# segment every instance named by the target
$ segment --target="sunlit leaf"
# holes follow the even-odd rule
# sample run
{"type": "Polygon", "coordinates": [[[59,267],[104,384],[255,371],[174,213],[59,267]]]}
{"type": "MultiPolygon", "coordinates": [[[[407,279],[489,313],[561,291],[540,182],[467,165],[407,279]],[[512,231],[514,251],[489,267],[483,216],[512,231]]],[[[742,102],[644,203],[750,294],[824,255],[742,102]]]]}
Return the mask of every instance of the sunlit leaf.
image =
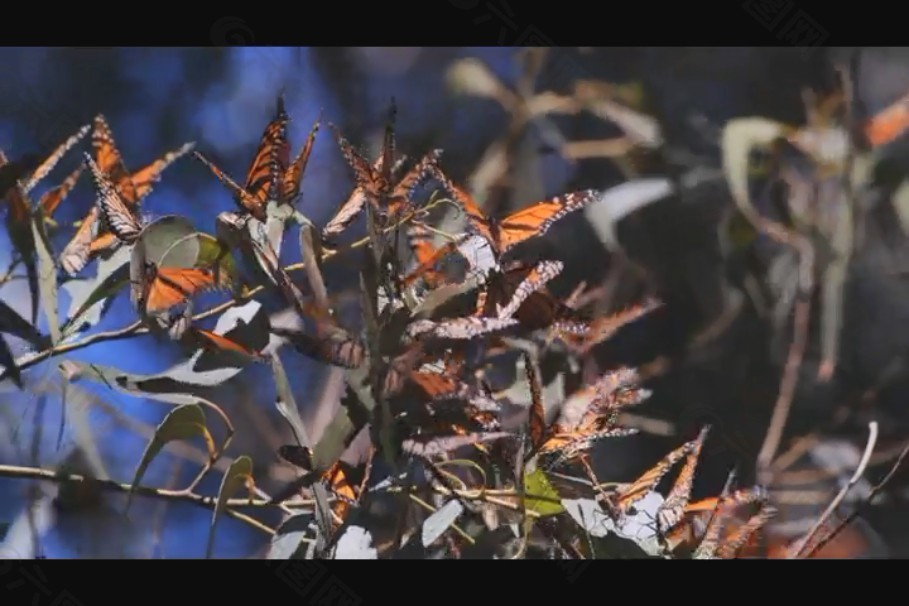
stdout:
{"type": "Polygon", "coordinates": [[[227,501],[241,489],[244,485],[251,493],[254,487],[253,474],[253,464],[251,459],[244,455],[235,459],[224,474],[218,494],[217,502],[213,512],[208,542],[206,549],[206,559],[210,558],[213,551],[216,526],[220,516],[226,506],[227,501]]]}
{"type": "MultiPolygon", "coordinates": [[[[613,535],[633,542],[642,550],[641,557],[658,555],[661,551],[657,534],[656,518],[659,510],[664,501],[659,493],[651,491],[635,504],[634,515],[624,515],[617,523],[593,499],[564,499],[561,504],[574,521],[591,537],[601,538],[613,535]]],[[[594,554],[595,557],[602,558],[607,554],[594,554]]]]}
{"type": "Polygon", "coordinates": [[[144,259],[150,263],[158,263],[175,242],[197,231],[189,220],[183,217],[174,215],[166,215],[155,220],[144,228],[136,244],[135,249],[140,249],[144,259]]]}
{"type": "Polygon", "coordinates": [[[723,160],[723,169],[738,208],[751,207],[749,192],[749,165],[750,155],[753,150],[770,144],[791,131],[784,124],[764,118],[752,117],[733,120],[727,123],[723,131],[721,144],[723,160]]]}
{"type": "Polygon", "coordinates": [[[306,535],[310,531],[313,518],[309,513],[294,515],[283,522],[272,539],[269,549],[266,555],[266,559],[283,560],[293,559],[306,535]]]}
{"type": "Polygon", "coordinates": [[[343,560],[349,559],[364,560],[373,560],[378,558],[378,554],[377,550],[373,545],[373,538],[371,533],[366,529],[359,526],[348,526],[338,540],[335,551],[334,559],[343,560]]]}
{"type": "Polygon", "coordinates": [[[422,526],[422,533],[421,537],[423,546],[427,547],[437,540],[449,528],[453,525],[464,509],[459,499],[451,499],[426,519],[422,526]]]}
{"type": "MultiPolygon", "coordinates": [[[[213,458],[216,453],[215,443],[207,428],[204,412],[200,406],[195,404],[185,404],[172,409],[158,426],[152,439],[146,448],[134,475],[132,484],[134,488],[138,486],[148,466],[167,443],[177,440],[188,440],[195,437],[200,437],[204,440],[209,456],[213,458]]],[[[132,491],[127,506],[131,503],[132,491]]]]}
{"type": "Polygon", "coordinates": [[[584,209],[585,216],[602,243],[612,250],[619,249],[619,244],[616,233],[616,226],[623,218],[648,205],[671,196],[675,193],[675,188],[671,180],[664,178],[648,178],[628,181],[604,191],[599,199],[584,209]]]}
{"type": "Polygon", "coordinates": [[[524,500],[526,510],[535,512],[541,516],[555,515],[565,511],[561,498],[546,476],[543,469],[539,468],[525,475],[524,484],[525,495],[524,500]]]}

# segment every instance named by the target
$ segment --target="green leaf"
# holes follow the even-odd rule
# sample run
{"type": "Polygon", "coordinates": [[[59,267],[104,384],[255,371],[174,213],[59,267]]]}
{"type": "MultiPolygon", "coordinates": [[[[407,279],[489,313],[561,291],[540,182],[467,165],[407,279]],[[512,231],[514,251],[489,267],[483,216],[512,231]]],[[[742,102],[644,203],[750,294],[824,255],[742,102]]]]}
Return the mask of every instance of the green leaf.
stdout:
{"type": "Polygon", "coordinates": [[[220,516],[225,507],[228,500],[244,485],[251,489],[253,485],[253,464],[251,458],[244,455],[235,459],[224,474],[218,494],[217,502],[213,512],[209,537],[206,552],[206,559],[211,557],[214,546],[215,529],[220,516]]]}
{"type": "MultiPolygon", "coordinates": [[[[204,412],[198,404],[185,404],[171,410],[156,429],[154,437],[147,446],[135,473],[132,485],[137,488],[148,466],[166,444],[176,440],[188,440],[195,437],[203,437],[210,457],[214,458],[216,451],[215,443],[207,428],[204,412]]],[[[128,509],[131,502],[132,492],[131,490],[126,508],[128,509]]]]}
{"type": "Polygon", "coordinates": [[[223,249],[217,238],[205,233],[199,232],[191,236],[197,241],[198,251],[195,267],[210,267],[216,264],[221,275],[228,276],[233,283],[237,280],[238,272],[234,257],[228,253],[226,255],[223,249]]]}
{"type": "Polygon", "coordinates": [[[526,510],[535,512],[541,516],[558,515],[566,510],[561,502],[561,498],[548,479],[543,469],[539,468],[531,473],[525,474],[524,487],[525,493],[524,500],[526,510]]]}
{"type": "Polygon", "coordinates": [[[183,217],[174,215],[167,215],[157,219],[144,228],[134,248],[134,259],[139,251],[146,261],[157,264],[177,240],[197,232],[195,228],[189,220],[183,217]]]}
{"type": "Polygon", "coordinates": [[[54,255],[52,251],[44,229],[43,219],[39,213],[32,218],[32,232],[39,263],[39,289],[42,306],[47,319],[49,330],[53,344],[57,344],[61,339],[62,334],[59,326],[58,313],[57,268],[54,255]]]}

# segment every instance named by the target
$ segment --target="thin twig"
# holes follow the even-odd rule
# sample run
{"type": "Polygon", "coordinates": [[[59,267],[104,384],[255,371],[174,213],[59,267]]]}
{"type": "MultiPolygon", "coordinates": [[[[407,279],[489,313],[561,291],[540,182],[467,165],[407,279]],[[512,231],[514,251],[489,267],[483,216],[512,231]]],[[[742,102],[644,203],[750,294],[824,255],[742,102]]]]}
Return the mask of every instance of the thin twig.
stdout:
{"type": "Polygon", "coordinates": [[[810,557],[821,550],[860,515],[864,509],[871,505],[874,499],[880,492],[891,480],[903,463],[907,456],[909,456],[909,443],[903,449],[894,464],[884,478],[870,490],[869,494],[862,504],[855,508],[836,528],[820,541],[817,544],[805,557],[810,557]]]}
{"type": "Polygon", "coordinates": [[[843,501],[852,487],[860,481],[872,455],[878,436],[878,423],[872,420],[869,424],[869,437],[864,452],[855,472],[848,482],[840,491],[808,533],[789,550],[787,555],[789,559],[799,557],[805,548],[843,501]]]}
{"type": "Polygon", "coordinates": [[[757,459],[759,481],[764,484],[768,484],[772,474],[771,465],[782,438],[789,415],[798,380],[799,372],[807,344],[810,315],[810,295],[801,297],[796,301],[795,309],[793,341],[789,349],[780,384],[778,395],[765,439],[757,459]]]}
{"type": "MultiPolygon", "coordinates": [[[[218,497],[201,495],[185,490],[174,490],[140,486],[108,480],[97,479],[78,474],[69,474],[40,468],[0,465],[0,477],[19,479],[30,479],[56,482],[90,483],[102,489],[179,502],[185,502],[209,509],[214,508],[218,501],[218,497]]],[[[274,506],[269,499],[254,500],[239,498],[226,500],[225,513],[268,534],[275,535],[275,530],[246,515],[230,508],[253,507],[261,508],[274,506]]]]}

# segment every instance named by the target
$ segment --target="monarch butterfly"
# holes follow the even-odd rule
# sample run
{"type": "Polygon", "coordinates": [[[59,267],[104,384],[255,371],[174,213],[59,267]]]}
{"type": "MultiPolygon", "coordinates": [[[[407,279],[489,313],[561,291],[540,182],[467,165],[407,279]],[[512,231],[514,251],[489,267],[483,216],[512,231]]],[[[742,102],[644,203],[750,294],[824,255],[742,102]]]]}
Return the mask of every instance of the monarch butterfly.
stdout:
{"type": "Polygon", "coordinates": [[[190,233],[174,242],[156,261],[148,260],[145,255],[145,248],[140,245],[135,248],[131,266],[131,300],[143,316],[152,315],[158,316],[180,305],[185,305],[187,314],[193,297],[206,291],[231,288],[233,284],[233,276],[216,262],[190,266],[186,266],[185,252],[192,248],[193,240],[197,240],[204,234],[190,233]]]}
{"type": "Polygon", "coordinates": [[[443,340],[468,340],[495,333],[500,333],[515,326],[519,323],[513,319],[467,317],[469,318],[454,318],[437,322],[430,320],[418,320],[411,323],[407,329],[407,334],[414,338],[433,338],[443,340]]]}
{"type": "Polygon", "coordinates": [[[470,226],[490,243],[497,257],[501,257],[513,247],[533,237],[545,234],[556,222],[569,214],[585,207],[598,199],[601,193],[591,189],[570,193],[535,203],[500,220],[486,216],[469,194],[450,179],[440,170],[435,170],[434,174],[443,186],[464,209],[470,226]]]}
{"type": "Polygon", "coordinates": [[[658,483],[674,468],[676,464],[698,448],[699,441],[706,435],[703,430],[698,439],[686,443],[672,451],[651,468],[646,471],[638,478],[631,483],[620,487],[616,492],[615,504],[618,510],[626,514],[635,503],[654,490],[658,483]]]}
{"type": "Polygon", "coordinates": [[[406,231],[408,245],[416,262],[416,267],[402,279],[403,286],[408,286],[421,278],[428,288],[434,289],[446,282],[446,278],[443,263],[449,255],[456,253],[459,243],[466,239],[466,235],[462,235],[455,240],[437,248],[433,244],[432,232],[422,223],[415,221],[409,224],[406,231]]]}
{"type": "Polygon", "coordinates": [[[317,334],[313,336],[300,331],[276,328],[272,329],[273,334],[286,338],[297,351],[311,358],[349,369],[358,368],[363,364],[366,356],[366,348],[362,341],[334,322],[329,309],[304,302],[303,295],[284,270],[271,261],[271,257],[260,257],[267,265],[267,270],[290,304],[294,306],[301,318],[311,317],[316,323],[317,334]]]}
{"type": "Polygon", "coordinates": [[[577,440],[583,440],[585,436],[605,430],[615,425],[618,411],[625,407],[638,404],[649,396],[649,392],[637,386],[638,376],[634,369],[620,368],[603,375],[592,385],[583,388],[573,394],[562,403],[559,415],[550,431],[551,438],[540,451],[557,451],[577,440]]]}
{"type": "MultiPolygon", "coordinates": [[[[630,436],[639,432],[635,429],[624,428],[617,425],[616,418],[618,408],[625,405],[636,403],[643,398],[642,390],[630,390],[637,398],[622,398],[616,397],[635,377],[633,373],[619,373],[609,373],[592,388],[586,388],[563,403],[559,417],[549,428],[541,432],[537,426],[534,448],[529,455],[538,454],[547,458],[558,457],[550,461],[549,467],[553,467],[569,462],[589,450],[597,441],[608,438],[630,436]],[[582,402],[583,410],[578,413],[578,401],[582,402]]],[[[532,407],[532,414],[537,417],[535,424],[539,424],[539,417],[543,414],[538,407],[534,412],[532,407]]],[[[541,388],[537,387],[536,390],[541,393],[541,388]]]]}
{"type": "Polygon", "coordinates": [[[708,424],[702,430],[688,453],[685,463],[668,495],[659,508],[657,514],[658,525],[661,532],[666,532],[679,523],[690,500],[694,477],[704,441],[710,429],[708,424]]]}
{"type": "Polygon", "coordinates": [[[398,382],[399,387],[387,395],[403,392],[407,395],[416,395],[422,401],[439,402],[447,400],[462,400],[467,401],[479,410],[495,412],[499,410],[499,404],[491,398],[478,392],[469,385],[453,377],[434,372],[410,371],[407,375],[406,380],[398,382]],[[417,394],[409,393],[406,389],[410,385],[417,394]]]}
{"type": "Polygon", "coordinates": [[[297,351],[313,359],[337,366],[350,369],[359,368],[364,362],[366,355],[366,348],[361,341],[342,328],[328,325],[323,325],[319,330],[319,334],[314,336],[304,332],[274,327],[271,331],[277,335],[286,338],[297,351]]]}
{"type": "Polygon", "coordinates": [[[336,127],[333,127],[341,151],[354,172],[356,188],[346,202],[341,205],[335,215],[323,229],[322,236],[327,240],[341,233],[359,214],[368,202],[384,215],[396,216],[409,204],[414,191],[425,178],[434,174],[436,164],[442,152],[438,149],[430,151],[407,172],[400,177],[396,174],[400,165],[395,163],[396,146],[395,142],[394,123],[396,115],[396,107],[393,100],[386,126],[382,151],[374,164],[370,164],[341,134],[336,127]]]}
{"type": "Polygon", "coordinates": [[[865,124],[864,133],[869,144],[873,147],[879,147],[887,144],[904,134],[909,126],[909,94],[907,94],[869,119],[865,124]]]}
{"type": "Polygon", "coordinates": [[[602,316],[585,325],[573,326],[565,324],[554,327],[559,336],[576,355],[585,355],[594,347],[610,338],[624,326],[633,322],[662,306],[662,302],[651,298],[638,305],[635,305],[611,315],[602,316]]]}
{"type": "Polygon", "coordinates": [[[408,227],[407,234],[409,246],[418,265],[402,279],[403,286],[409,286],[421,279],[424,285],[431,290],[447,284],[458,284],[472,278],[480,282],[486,281],[488,275],[497,265],[487,241],[478,235],[466,233],[457,235],[453,240],[438,247],[433,246],[430,232],[424,224],[414,221],[408,227]],[[463,267],[465,271],[463,275],[457,271],[463,267]]]}
{"type": "Polygon", "coordinates": [[[240,356],[257,360],[262,360],[266,358],[260,352],[252,350],[237,342],[224,336],[205,329],[194,328],[186,333],[191,341],[199,347],[207,350],[225,352],[239,355],[240,356]]]}
{"type": "MultiPolygon", "coordinates": [[[[351,506],[357,504],[359,491],[355,484],[351,481],[355,471],[353,467],[338,459],[331,467],[320,474],[311,473],[304,477],[301,482],[294,484],[297,489],[308,487],[317,481],[324,481],[337,500],[332,506],[333,513],[341,521],[345,520],[351,506]]],[[[306,471],[311,472],[313,467],[312,454],[309,448],[292,445],[284,445],[279,448],[278,453],[283,459],[297,467],[306,471]]]]}
{"type": "Polygon", "coordinates": [[[135,242],[139,235],[143,226],[139,217],[135,215],[134,211],[108,177],[92,159],[90,154],[84,153],[85,161],[92,173],[98,197],[97,204],[105,225],[109,228],[111,233],[121,242],[128,244],[135,242]]]}
{"type": "Polygon", "coordinates": [[[247,172],[245,184],[241,187],[226,173],[212,163],[200,153],[196,152],[195,157],[208,167],[219,180],[234,192],[236,202],[240,208],[258,220],[264,222],[267,218],[266,210],[269,200],[280,204],[291,203],[299,193],[300,183],[313,147],[320,124],[317,120],[312,128],[306,142],[294,161],[290,163],[290,146],[287,134],[287,126],[290,119],[285,109],[283,96],[278,96],[275,116],[267,125],[261,138],[259,146],[247,172]]]}
{"type": "Polygon", "coordinates": [[[167,311],[179,305],[187,303],[190,298],[206,291],[230,286],[226,275],[218,283],[214,269],[198,268],[166,267],[148,261],[145,266],[145,276],[141,287],[136,292],[140,293],[134,300],[137,307],[145,313],[154,314],[167,311]]]}
{"type": "Polygon", "coordinates": [[[492,272],[484,288],[479,294],[477,300],[477,315],[504,318],[514,317],[523,327],[532,330],[547,328],[557,321],[570,319],[578,314],[565,305],[545,289],[545,285],[562,271],[563,265],[560,261],[543,261],[535,265],[529,265],[522,263],[514,263],[502,270],[492,272]]]}
{"type": "MultiPolygon", "coordinates": [[[[7,232],[16,250],[20,252],[25,267],[30,292],[37,293],[39,281],[34,236],[29,224],[33,214],[33,209],[29,194],[32,190],[56,165],[65,153],[84,137],[88,130],[88,126],[84,126],[60,145],[45,159],[41,162],[37,156],[28,157],[9,163],[4,153],[0,150],[0,169],[10,167],[6,175],[10,186],[5,186],[0,194],[0,203],[5,201],[9,207],[6,219],[7,232]]],[[[37,206],[46,218],[51,216],[75,185],[81,173],[81,169],[77,169],[66,178],[62,184],[42,195],[37,206]]],[[[33,322],[37,320],[38,306],[38,297],[33,295],[31,305],[31,317],[33,322]]]]}
{"type": "MultiPolygon", "coordinates": [[[[84,165],[80,164],[76,169],[67,176],[61,184],[44,193],[39,200],[37,207],[41,209],[43,216],[51,217],[60,204],[68,195],[76,184],[84,169],[84,165]]],[[[31,207],[25,187],[16,180],[5,194],[0,193],[0,201],[6,200],[10,206],[10,219],[15,225],[27,220],[31,212],[31,207]]],[[[9,166],[6,155],[0,150],[0,169],[9,166]]]]}
{"type": "Polygon", "coordinates": [[[300,187],[315,141],[316,136],[320,128],[321,119],[318,119],[311,129],[303,146],[295,159],[287,168],[282,177],[282,200],[288,203],[292,203],[300,193],[300,187]]]}
{"type": "MultiPolygon", "coordinates": [[[[84,125],[74,134],[69,137],[50,153],[44,160],[40,161],[38,156],[30,155],[12,162],[0,150],[0,169],[6,169],[10,173],[9,183],[0,188],[0,200],[6,198],[11,207],[11,213],[15,220],[24,220],[28,216],[30,208],[27,197],[38,183],[44,179],[56,166],[65,154],[89,133],[90,125],[84,125]]],[[[54,209],[48,211],[47,206],[51,203],[43,201],[53,194],[49,192],[43,195],[40,205],[45,211],[45,216],[50,216],[54,209]]],[[[78,176],[73,179],[74,184],[78,176]]],[[[69,177],[64,183],[69,182],[69,177]]],[[[67,191],[72,188],[71,184],[67,191]]]]}
{"type": "Polygon", "coordinates": [[[540,381],[535,362],[530,355],[525,354],[525,374],[530,387],[531,403],[529,410],[528,425],[531,448],[531,454],[544,446],[547,435],[547,426],[545,418],[545,409],[543,400],[542,385],[540,381]]]}
{"type": "MultiPolygon", "coordinates": [[[[99,172],[105,175],[125,206],[135,212],[141,201],[151,193],[154,184],[159,180],[164,170],[177,160],[191,151],[196,144],[190,142],[173,151],[168,152],[162,157],[134,173],[129,173],[116,146],[111,129],[103,115],[97,115],[93,123],[92,143],[96,164],[99,172]]],[[[88,262],[98,254],[118,246],[120,242],[118,238],[100,228],[98,220],[100,216],[97,206],[93,205],[82,221],[73,237],[60,255],[61,266],[70,275],[76,274],[84,268],[88,262]]]]}

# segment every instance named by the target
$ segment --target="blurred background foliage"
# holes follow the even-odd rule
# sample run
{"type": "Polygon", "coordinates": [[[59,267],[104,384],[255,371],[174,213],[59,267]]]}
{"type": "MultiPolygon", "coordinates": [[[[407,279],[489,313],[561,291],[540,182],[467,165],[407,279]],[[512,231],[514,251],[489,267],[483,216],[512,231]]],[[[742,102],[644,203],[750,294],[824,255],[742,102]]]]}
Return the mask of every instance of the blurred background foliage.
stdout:
{"type": "MultiPolygon", "coordinates": [[[[728,120],[759,115],[791,125],[806,124],[805,89],[827,94],[836,87],[836,63],[856,65],[855,104],[857,119],[864,119],[892,103],[909,89],[909,53],[890,49],[702,48],[554,48],[536,68],[515,48],[238,48],[225,49],[127,48],[8,48],[0,51],[0,149],[12,156],[45,152],[101,112],[107,117],[128,167],[138,167],[189,140],[233,175],[242,175],[282,90],[291,119],[290,139],[298,145],[318,117],[336,124],[354,144],[376,150],[391,97],[398,103],[398,149],[414,158],[437,146],[444,149],[442,164],[457,181],[469,182],[489,212],[500,213],[574,188],[609,188],[630,179],[652,176],[694,179],[682,193],[628,214],[610,228],[616,240],[608,241],[589,214],[564,221],[540,245],[566,262],[565,284],[607,282],[618,308],[652,291],[668,304],[652,319],[629,328],[596,354],[601,367],[669,359],[675,364],[652,380],[647,414],[669,420],[675,430],[641,440],[640,453],[624,452],[619,464],[608,446],[601,457],[618,475],[639,467],[634,456],[665,451],[707,421],[720,425],[720,445],[705,450],[704,475],[721,483],[731,464],[753,466],[776,397],[788,336],[777,344],[765,318],[751,307],[705,347],[691,349],[692,339],[729,309],[729,285],[743,288],[755,256],[723,252],[718,242],[724,215],[733,204],[722,172],[720,132],[728,120]],[[606,144],[629,134],[626,127],[591,110],[549,114],[523,129],[519,114],[536,92],[583,96],[578,81],[594,83],[587,94],[612,100],[659,123],[662,140],[656,153],[606,144]],[[481,170],[495,164],[496,145],[507,145],[510,175],[494,180],[481,170]]],[[[895,205],[870,205],[869,216],[878,217],[853,261],[846,285],[839,360],[831,381],[816,380],[820,353],[809,347],[790,430],[794,435],[828,427],[840,407],[885,415],[887,436],[905,437],[907,378],[899,368],[909,342],[905,244],[895,205]],[[899,366],[881,382],[884,367],[899,366]]],[[[28,370],[24,392],[4,383],[0,395],[0,461],[4,463],[88,471],[128,482],[154,427],[168,410],[159,404],[85,386],[68,395],[65,424],[56,359],[28,370]]],[[[139,499],[124,517],[120,500],[110,495],[82,494],[67,487],[0,479],[0,522],[28,521],[33,534],[6,546],[27,557],[203,557],[211,512],[188,504],[139,499]]],[[[258,482],[267,489],[293,477],[273,454],[287,433],[275,414],[269,369],[252,367],[212,393],[239,427],[230,455],[251,454],[258,482]]],[[[156,216],[175,212],[190,218],[199,230],[213,232],[216,213],[233,208],[229,194],[201,164],[186,158],[168,169],[143,208],[156,216]]],[[[351,176],[331,136],[321,133],[304,180],[301,210],[321,226],[350,192],[351,176]]],[[[183,358],[175,345],[145,337],[79,350],[72,359],[116,366],[132,372],[155,373],[183,358]]],[[[144,478],[150,486],[183,486],[196,474],[201,450],[181,446],[156,459],[144,478]]],[[[215,557],[260,557],[268,537],[229,518],[219,525],[215,557]]],[[[327,376],[319,366],[297,356],[286,364],[305,417],[316,433],[325,422],[307,407],[308,395],[322,391],[327,376]]],[[[93,198],[89,180],[83,178],[54,218],[63,227],[81,218],[93,198]]],[[[127,298],[119,297],[96,330],[114,329],[135,320],[127,298]]],[[[3,285],[2,299],[27,316],[29,297],[24,279],[3,285]]],[[[900,536],[898,515],[879,515],[872,521],[886,537],[900,536]]],[[[12,245],[0,235],[0,267],[9,264],[12,245]]],[[[72,232],[59,228],[52,239],[58,252],[72,232]]],[[[861,422],[840,431],[847,440],[863,434],[861,422]]],[[[201,490],[216,493],[216,477],[203,484],[201,490]]],[[[894,191],[904,174],[897,163],[894,191]]],[[[887,540],[897,554],[906,546],[887,540]]]]}

